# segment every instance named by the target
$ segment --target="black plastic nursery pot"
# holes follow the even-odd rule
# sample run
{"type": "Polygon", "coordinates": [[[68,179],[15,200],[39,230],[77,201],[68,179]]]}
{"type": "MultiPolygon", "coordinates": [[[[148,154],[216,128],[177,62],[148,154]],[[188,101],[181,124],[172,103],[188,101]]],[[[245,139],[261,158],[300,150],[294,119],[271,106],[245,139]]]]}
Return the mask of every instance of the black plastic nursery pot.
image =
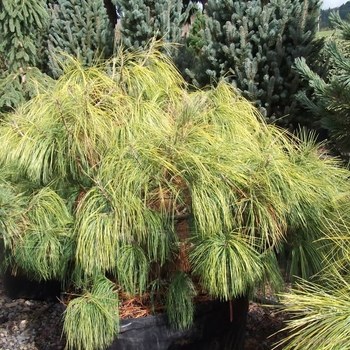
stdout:
{"type": "Polygon", "coordinates": [[[59,281],[40,281],[40,282],[30,279],[23,274],[19,274],[13,275],[10,270],[7,270],[2,273],[2,282],[4,291],[7,296],[12,299],[17,299],[21,298],[24,299],[52,301],[57,301],[60,296],[61,290],[61,285],[59,281]]]}
{"type": "Polygon", "coordinates": [[[194,324],[192,328],[185,330],[173,330],[169,325],[166,315],[163,314],[134,319],[133,318],[121,320],[120,335],[107,350],[210,350],[244,350],[244,344],[246,325],[246,321],[249,303],[249,298],[244,296],[233,300],[231,308],[229,302],[211,301],[197,305],[194,324]]]}
{"type": "Polygon", "coordinates": [[[5,253],[4,245],[2,240],[0,240],[0,261],[2,285],[5,293],[9,298],[14,299],[32,299],[50,301],[57,301],[61,293],[61,282],[53,280],[39,282],[35,280],[29,278],[25,273],[18,271],[14,274],[11,268],[4,268],[3,265],[4,261],[5,253]]]}

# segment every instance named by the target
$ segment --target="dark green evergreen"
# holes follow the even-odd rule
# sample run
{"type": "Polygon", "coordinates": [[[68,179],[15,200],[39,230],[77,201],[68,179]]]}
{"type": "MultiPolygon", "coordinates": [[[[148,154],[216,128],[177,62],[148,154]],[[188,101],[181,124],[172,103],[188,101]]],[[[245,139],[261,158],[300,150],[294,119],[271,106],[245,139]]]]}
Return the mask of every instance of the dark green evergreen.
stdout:
{"type": "Polygon", "coordinates": [[[340,18],[339,14],[334,13],[330,15],[330,22],[332,26],[340,29],[340,38],[334,38],[327,42],[325,49],[331,60],[331,68],[329,71],[328,77],[324,79],[314,72],[304,59],[300,59],[296,61],[296,66],[301,75],[308,81],[313,90],[313,94],[310,98],[301,92],[298,96],[301,102],[315,115],[318,125],[327,130],[336,148],[344,154],[348,154],[350,150],[350,57],[349,53],[350,33],[350,24],[340,18]]]}
{"type": "Polygon", "coordinates": [[[33,71],[33,67],[41,68],[44,60],[42,56],[42,47],[45,46],[43,40],[49,21],[46,3],[44,0],[2,0],[0,3],[0,111],[3,112],[13,107],[17,106],[26,99],[31,92],[31,88],[28,85],[29,75],[38,74],[38,70],[33,71]]]}
{"type": "Polygon", "coordinates": [[[225,1],[209,0],[205,7],[206,23],[205,27],[201,32],[201,37],[205,42],[200,51],[201,59],[201,64],[197,63],[195,68],[187,70],[194,83],[201,86],[216,82],[223,78],[230,82],[240,90],[245,97],[254,102],[268,121],[276,121],[281,125],[295,127],[296,124],[307,124],[307,120],[302,119],[294,94],[303,87],[297,72],[293,70],[294,59],[298,57],[305,57],[308,62],[317,62],[317,57],[322,47],[322,41],[316,41],[315,37],[317,30],[321,1],[317,0],[301,1],[281,0],[263,1],[258,0],[250,1],[233,0],[225,1]]]}
{"type": "Polygon", "coordinates": [[[103,0],[58,0],[56,4],[51,5],[51,19],[49,37],[49,65],[51,73],[54,77],[58,77],[62,72],[59,61],[64,60],[65,54],[73,55],[82,61],[84,65],[90,66],[93,60],[110,57],[113,51],[114,41],[114,27],[110,20],[103,0]]]}
{"type": "Polygon", "coordinates": [[[120,25],[121,42],[124,47],[135,49],[146,46],[152,38],[160,39],[167,43],[180,43],[183,35],[183,26],[187,21],[193,4],[188,4],[184,7],[183,0],[118,0],[117,5],[122,13],[122,17],[120,25]]]}
{"type": "Polygon", "coordinates": [[[206,18],[202,12],[203,11],[198,10],[196,14],[195,12],[194,18],[195,18],[191,26],[191,29],[188,38],[188,47],[196,52],[196,54],[199,54],[201,50],[205,43],[204,39],[201,37],[200,33],[205,27],[205,18],[206,18]]]}
{"type": "Polygon", "coordinates": [[[349,21],[350,9],[350,1],[348,1],[342,5],[338,7],[329,8],[327,9],[321,10],[320,21],[320,28],[323,29],[329,29],[330,26],[329,17],[332,12],[338,12],[341,19],[349,21]]]}

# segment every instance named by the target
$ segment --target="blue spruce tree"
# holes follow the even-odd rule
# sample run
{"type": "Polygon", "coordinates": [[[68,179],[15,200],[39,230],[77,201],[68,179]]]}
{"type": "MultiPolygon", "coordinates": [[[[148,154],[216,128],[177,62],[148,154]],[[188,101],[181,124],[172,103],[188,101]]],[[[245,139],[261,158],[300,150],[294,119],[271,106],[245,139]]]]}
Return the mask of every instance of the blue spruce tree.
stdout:
{"type": "Polygon", "coordinates": [[[51,72],[54,77],[58,77],[62,72],[59,61],[64,60],[64,56],[62,52],[76,57],[83,63],[89,66],[95,60],[110,57],[113,51],[114,43],[114,24],[111,20],[111,15],[113,20],[113,13],[108,13],[105,4],[111,5],[110,2],[99,0],[57,0],[51,7],[51,18],[48,49],[49,49],[49,65],[51,72]]]}
{"type": "Polygon", "coordinates": [[[244,96],[255,103],[267,120],[271,122],[276,122],[284,126],[293,127],[298,124],[307,124],[309,120],[305,120],[295,97],[296,92],[307,86],[299,78],[298,74],[293,67],[295,59],[299,57],[305,57],[309,63],[317,62],[317,58],[323,46],[323,42],[315,40],[321,1],[317,0],[273,0],[268,2],[257,0],[249,1],[235,0],[223,1],[209,0],[204,8],[205,26],[198,34],[203,42],[199,52],[200,61],[196,63],[196,67],[189,67],[187,72],[192,80],[196,85],[203,86],[224,79],[230,82],[239,89],[244,96]]]}

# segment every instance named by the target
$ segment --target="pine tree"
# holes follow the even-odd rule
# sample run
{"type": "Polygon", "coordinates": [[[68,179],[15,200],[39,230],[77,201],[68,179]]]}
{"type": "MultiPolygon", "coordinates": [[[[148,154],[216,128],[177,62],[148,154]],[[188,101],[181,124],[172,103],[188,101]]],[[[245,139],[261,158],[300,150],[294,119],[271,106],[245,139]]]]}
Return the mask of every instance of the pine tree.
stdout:
{"type": "Polygon", "coordinates": [[[51,5],[51,19],[49,39],[49,65],[51,73],[54,77],[58,77],[62,72],[59,61],[64,59],[62,52],[76,57],[81,60],[83,64],[89,66],[94,60],[109,57],[113,51],[114,39],[114,22],[112,24],[103,0],[58,0],[56,4],[51,5]]]}
{"type": "Polygon", "coordinates": [[[300,1],[278,0],[268,2],[259,0],[249,1],[224,1],[209,0],[205,7],[206,25],[201,34],[205,42],[201,50],[202,64],[197,66],[200,70],[196,69],[187,71],[195,83],[200,86],[216,82],[223,78],[231,83],[239,89],[245,97],[254,102],[265,117],[270,121],[279,120],[280,124],[286,125],[306,122],[297,118],[298,111],[294,95],[302,86],[297,73],[293,69],[294,60],[298,57],[304,56],[311,62],[315,60],[322,47],[322,41],[315,42],[320,4],[319,0],[300,1]]]}
{"type": "Polygon", "coordinates": [[[121,42],[124,47],[135,49],[146,46],[153,37],[164,42],[177,43],[181,42],[183,24],[187,21],[192,5],[190,4],[184,8],[182,0],[117,0],[117,7],[122,11],[121,30],[121,42]]]}
{"type": "Polygon", "coordinates": [[[0,2],[0,110],[5,111],[13,107],[17,106],[26,99],[30,93],[27,83],[28,74],[33,67],[41,67],[43,61],[40,55],[41,49],[44,45],[43,40],[44,34],[46,33],[49,19],[46,3],[46,1],[30,0],[18,1],[20,0],[4,0],[0,2]]]}
{"type": "MultiPolygon", "coordinates": [[[[167,56],[156,51],[125,53],[113,58],[115,73],[110,75],[110,64],[87,68],[76,62],[45,92],[36,96],[7,117],[0,125],[0,166],[0,237],[4,242],[11,265],[40,280],[55,279],[72,284],[64,317],[64,331],[67,337],[67,349],[84,350],[105,349],[117,335],[119,328],[119,295],[155,297],[165,307],[169,321],[174,327],[183,329],[191,326],[194,314],[194,293],[205,293],[212,298],[229,301],[246,294],[258,283],[278,282],[281,278],[275,255],[283,243],[302,238],[300,253],[301,271],[313,274],[323,268],[322,263],[331,249],[330,244],[324,244],[330,224],[340,225],[337,214],[345,203],[348,207],[349,172],[339,165],[339,159],[322,158],[311,140],[291,140],[289,134],[272,125],[266,125],[260,114],[226,82],[206,90],[188,91],[182,78],[167,56]]],[[[237,319],[237,309],[233,306],[233,318],[237,319]]],[[[249,300],[246,296],[243,301],[246,308],[249,300]]]]}
{"type": "Polygon", "coordinates": [[[189,67],[196,67],[196,71],[201,72],[202,63],[200,57],[200,52],[202,48],[205,43],[203,39],[200,34],[200,32],[205,26],[205,17],[202,12],[198,7],[193,7],[193,13],[190,18],[189,25],[190,29],[187,36],[183,40],[183,45],[179,49],[178,53],[174,61],[178,69],[186,80],[191,83],[191,79],[189,79],[187,72],[189,67]]]}
{"type": "Polygon", "coordinates": [[[348,153],[350,150],[350,120],[349,116],[350,112],[350,90],[349,86],[350,80],[350,57],[349,53],[350,35],[350,24],[340,18],[339,14],[333,13],[329,18],[332,26],[340,29],[340,38],[329,40],[326,45],[325,50],[330,58],[330,69],[327,78],[324,79],[310,68],[306,60],[302,59],[297,60],[296,66],[301,75],[308,81],[313,90],[313,94],[310,98],[304,93],[299,93],[298,97],[305,107],[306,107],[314,114],[318,126],[327,130],[330,137],[337,149],[343,153],[348,153]]]}

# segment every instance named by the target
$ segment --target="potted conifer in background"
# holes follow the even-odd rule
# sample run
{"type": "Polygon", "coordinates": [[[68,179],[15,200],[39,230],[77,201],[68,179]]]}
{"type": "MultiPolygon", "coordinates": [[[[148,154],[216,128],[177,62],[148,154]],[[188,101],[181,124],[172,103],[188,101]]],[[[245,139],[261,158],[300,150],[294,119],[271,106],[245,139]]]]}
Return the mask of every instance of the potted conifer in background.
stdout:
{"type": "MultiPolygon", "coordinates": [[[[350,295],[349,265],[350,259],[350,231],[349,220],[350,216],[349,201],[346,201],[336,214],[337,225],[333,220],[327,219],[322,239],[318,243],[327,248],[327,255],[323,262],[323,267],[311,281],[299,278],[295,287],[288,293],[281,295],[282,306],[281,310],[293,316],[283,330],[291,333],[277,345],[286,349],[307,349],[311,350],[324,349],[345,349],[349,347],[350,337],[349,325],[350,295]]],[[[348,164],[350,147],[349,136],[350,129],[349,125],[349,86],[350,66],[349,53],[350,27],[348,22],[341,19],[338,13],[333,12],[329,16],[330,24],[338,30],[336,35],[328,39],[324,55],[330,59],[330,68],[326,79],[324,79],[301,59],[297,60],[295,65],[301,76],[306,79],[313,90],[313,95],[309,99],[304,93],[299,93],[299,98],[314,116],[319,125],[327,131],[333,148],[348,164]]]]}
{"type": "MultiPolygon", "coordinates": [[[[62,76],[56,81],[46,82],[45,89],[38,84],[38,94],[5,118],[0,127],[2,177],[0,191],[0,198],[12,198],[0,208],[1,235],[8,253],[7,257],[13,269],[19,268],[39,280],[59,279],[67,295],[65,299],[64,327],[68,349],[103,349],[112,344],[121,331],[120,312],[125,300],[135,297],[141,298],[153,312],[165,312],[171,327],[182,330],[191,328],[195,324],[196,308],[202,295],[227,302],[227,317],[244,323],[250,293],[256,285],[267,280],[276,285],[281,281],[276,255],[286,243],[300,252],[298,237],[312,241],[321,234],[325,217],[336,221],[334,214],[345,199],[342,194],[348,187],[348,173],[336,159],[322,157],[311,139],[300,140],[271,125],[266,125],[259,113],[229,85],[223,83],[214,88],[189,92],[184,81],[166,55],[160,53],[155,43],[147,52],[120,53],[104,65],[87,68],[67,57],[62,76]]],[[[316,268],[325,252],[310,245],[310,253],[293,263],[302,269],[306,266],[316,268]]],[[[245,329],[241,327],[240,334],[232,334],[230,347],[236,349],[243,349],[245,329]]],[[[168,345],[174,349],[192,345],[187,338],[168,345]]],[[[118,339],[112,347],[118,349],[118,339]]]]}

